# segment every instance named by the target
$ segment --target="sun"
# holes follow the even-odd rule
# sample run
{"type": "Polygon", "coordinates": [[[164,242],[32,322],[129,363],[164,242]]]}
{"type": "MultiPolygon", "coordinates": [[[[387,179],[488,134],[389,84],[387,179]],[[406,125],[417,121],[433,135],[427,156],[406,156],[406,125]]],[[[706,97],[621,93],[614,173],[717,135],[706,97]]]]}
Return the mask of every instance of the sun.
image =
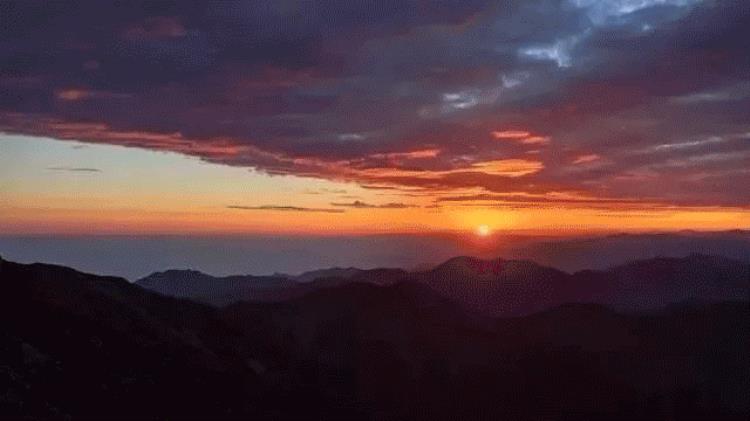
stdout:
{"type": "Polygon", "coordinates": [[[478,226],[476,231],[479,236],[485,237],[489,235],[490,235],[491,231],[489,226],[484,224],[478,226]]]}

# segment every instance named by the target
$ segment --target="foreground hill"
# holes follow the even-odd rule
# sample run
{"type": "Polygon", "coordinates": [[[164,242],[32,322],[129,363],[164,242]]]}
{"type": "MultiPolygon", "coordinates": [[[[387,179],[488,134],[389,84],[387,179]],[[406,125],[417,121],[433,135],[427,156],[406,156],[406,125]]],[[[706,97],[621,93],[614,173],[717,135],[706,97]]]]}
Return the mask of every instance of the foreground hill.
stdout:
{"type": "Polygon", "coordinates": [[[750,385],[750,358],[743,349],[750,345],[750,308],[747,303],[723,303],[695,306],[682,306],[647,316],[626,316],[596,305],[572,304],[522,318],[500,319],[492,323],[467,316],[449,303],[431,295],[430,290],[415,284],[400,284],[386,288],[363,284],[350,284],[339,288],[322,290],[290,302],[259,305],[242,302],[222,310],[228,320],[251,337],[268,336],[267,353],[282,357],[290,369],[284,381],[326,388],[331,394],[364,403],[386,419],[567,419],[602,420],[673,419],[684,420],[739,419],[750,414],[750,399],[745,392],[750,385]]]}
{"type": "MultiPolygon", "coordinates": [[[[0,391],[0,417],[66,418],[70,417],[119,418],[218,418],[263,416],[277,411],[284,396],[277,393],[253,371],[253,355],[237,346],[243,336],[229,326],[213,308],[189,301],[165,297],[148,291],[119,278],[89,275],[64,267],[40,264],[22,265],[0,259],[0,391]]],[[[299,396],[301,412],[306,405],[319,406],[318,396],[309,393],[299,396]]]]}
{"type": "Polygon", "coordinates": [[[524,317],[492,319],[467,312],[423,282],[402,282],[386,286],[357,282],[317,289],[303,296],[276,303],[239,303],[219,310],[187,301],[158,296],[120,279],[85,274],[63,267],[47,265],[22,265],[0,260],[0,389],[0,416],[127,418],[381,419],[630,420],[745,420],[750,414],[750,354],[750,305],[746,302],[680,304],[643,316],[621,314],[595,304],[569,304],[524,317]]]}
{"type": "Polygon", "coordinates": [[[741,300],[750,296],[750,263],[715,256],[692,255],[682,258],[657,258],[633,262],[602,271],[584,271],[571,274],[523,260],[486,260],[470,257],[455,257],[427,271],[409,272],[398,269],[384,269],[362,270],[353,268],[324,270],[301,275],[304,281],[291,278],[240,276],[217,278],[194,271],[170,271],[156,273],[137,282],[142,287],[168,295],[189,298],[217,305],[225,305],[240,301],[277,302],[299,297],[318,289],[354,283],[389,285],[400,282],[411,282],[425,285],[445,298],[459,304],[469,310],[481,312],[491,316],[518,316],[540,311],[566,303],[576,302],[601,304],[625,311],[637,311],[662,308],[667,305],[691,299],[699,299],[708,302],[727,300],[741,300]]]}

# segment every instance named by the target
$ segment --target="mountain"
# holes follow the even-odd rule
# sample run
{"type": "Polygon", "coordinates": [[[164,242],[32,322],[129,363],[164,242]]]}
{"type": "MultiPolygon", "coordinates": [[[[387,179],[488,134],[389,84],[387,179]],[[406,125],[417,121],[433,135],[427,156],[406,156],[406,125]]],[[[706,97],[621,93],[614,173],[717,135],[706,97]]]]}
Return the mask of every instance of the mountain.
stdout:
{"type": "Polygon", "coordinates": [[[216,305],[224,305],[241,299],[262,301],[267,300],[281,300],[300,295],[308,290],[292,279],[275,276],[263,276],[241,275],[222,277],[214,277],[195,270],[168,270],[163,272],[156,272],[143,279],[136,281],[136,285],[161,294],[174,297],[187,298],[216,305]]]}
{"type": "Polygon", "coordinates": [[[156,273],[137,282],[139,286],[167,295],[188,298],[220,306],[242,301],[277,302],[299,297],[316,290],[354,283],[364,283],[384,286],[404,282],[420,283],[468,310],[476,311],[492,316],[520,316],[544,310],[567,303],[596,303],[609,306],[622,311],[638,311],[661,308],[670,304],[696,298],[710,302],[744,299],[750,296],[750,263],[714,256],[695,255],[679,258],[658,258],[636,261],[601,271],[588,270],[570,274],[526,260],[485,260],[473,257],[455,257],[429,270],[409,272],[399,269],[330,269],[312,272],[303,275],[304,282],[286,278],[272,277],[236,276],[217,278],[194,271],[169,271],[156,273]],[[311,280],[316,274],[322,277],[311,280]]]}
{"type": "Polygon", "coordinates": [[[487,260],[465,257],[451,259],[429,271],[411,274],[410,280],[426,284],[442,295],[466,307],[494,316],[515,316],[529,314],[567,303],[595,303],[609,306],[620,311],[639,311],[657,309],[690,299],[699,299],[709,303],[727,300],[744,300],[750,298],[750,264],[722,257],[696,254],[681,258],[657,258],[637,261],[602,271],[585,271],[569,274],[528,261],[501,260],[487,260]]]}
{"type": "Polygon", "coordinates": [[[682,301],[697,299],[706,302],[715,302],[725,300],[747,300],[750,296],[750,264],[722,257],[701,255],[694,254],[683,258],[659,258],[637,261],[614,267],[605,271],[583,271],[573,275],[575,279],[574,291],[567,301],[586,302],[595,302],[608,305],[614,308],[624,310],[644,310],[658,308],[682,301]]]}
{"type": "Polygon", "coordinates": [[[509,260],[528,260],[571,273],[587,269],[602,270],[632,261],[663,257],[682,257],[692,254],[719,255],[750,263],[750,230],[734,230],[715,232],[696,232],[692,231],[619,234],[606,235],[598,234],[554,236],[535,234],[528,232],[500,231],[481,241],[466,241],[469,233],[439,234],[385,234],[353,236],[279,236],[253,235],[231,236],[200,235],[180,236],[61,236],[22,236],[0,235],[0,254],[11,260],[22,262],[53,262],[93,273],[113,274],[131,280],[141,279],[149,274],[169,268],[189,268],[213,275],[264,274],[285,270],[295,274],[331,266],[340,273],[312,274],[301,279],[296,274],[278,276],[305,282],[320,277],[348,277],[344,272],[351,266],[363,268],[392,267],[427,270],[457,255],[465,254],[486,258],[502,257],[509,260]]]}
{"type": "MultiPolygon", "coordinates": [[[[323,287],[283,302],[261,303],[240,302],[220,309],[156,294],[119,278],[89,275],[64,267],[39,264],[25,265],[0,261],[0,418],[253,419],[313,419],[442,420],[465,419],[546,420],[746,420],[750,414],[750,354],[750,302],[687,303],[640,315],[618,313],[597,304],[568,304],[523,317],[496,319],[474,316],[424,282],[398,282],[385,286],[353,281],[334,287],[323,287]]],[[[435,271],[466,270],[472,259],[459,259],[435,271]]],[[[526,271],[528,266],[513,264],[506,271],[526,271]]]]}
{"type": "Polygon", "coordinates": [[[457,257],[447,261],[431,270],[412,274],[410,280],[425,284],[443,296],[463,305],[468,308],[492,315],[501,315],[510,316],[530,313],[564,303],[572,276],[558,270],[541,266],[529,261],[516,261],[499,259],[485,260],[468,257],[457,257]]]}
{"type": "Polygon", "coordinates": [[[169,270],[162,272],[157,272],[135,282],[136,285],[167,296],[186,298],[218,306],[228,305],[240,301],[275,302],[291,299],[321,288],[337,286],[352,282],[365,282],[382,285],[391,284],[405,277],[407,273],[400,269],[381,269],[365,270],[353,268],[331,268],[304,273],[298,276],[285,275],[265,276],[240,275],[224,277],[214,277],[195,270],[169,270]]]}
{"type": "MultiPolygon", "coordinates": [[[[222,349],[221,340],[233,337],[211,308],[150,293],[122,279],[87,275],[67,268],[42,264],[22,265],[0,260],[0,322],[2,326],[3,384],[6,395],[0,402],[4,415],[23,415],[35,417],[98,416],[117,413],[123,416],[134,416],[153,406],[153,416],[186,413],[207,413],[212,401],[220,402],[232,396],[213,392],[199,393],[198,388],[205,384],[226,392],[227,386],[220,386],[222,377],[236,368],[240,360],[234,357],[231,349],[222,349]],[[210,345],[216,345],[217,354],[208,350],[210,345]]],[[[231,387],[244,388],[232,375],[225,378],[231,387]]]]}
{"type": "Polygon", "coordinates": [[[317,291],[289,302],[268,304],[238,303],[221,310],[228,322],[251,337],[263,336],[273,338],[263,345],[289,368],[283,381],[317,387],[372,408],[378,419],[411,419],[440,420],[465,419],[554,420],[563,419],[610,420],[669,419],[690,420],[709,419],[740,420],[750,413],[750,399],[745,392],[750,384],[750,358],[744,350],[750,343],[750,306],[746,303],[723,303],[675,308],[641,316],[620,314],[599,305],[569,304],[525,317],[477,321],[421,283],[400,283],[386,288],[362,283],[317,291]]]}
{"type": "Polygon", "coordinates": [[[538,239],[530,238],[507,242],[507,246],[496,251],[497,254],[514,259],[528,259],[547,266],[555,267],[568,272],[573,272],[590,269],[603,270],[637,260],[645,260],[660,257],[670,257],[677,258],[694,254],[719,255],[750,264],[750,230],[733,230],[731,231],[709,232],[683,231],[670,233],[617,234],[594,237],[554,239],[538,239]]]}
{"type": "Polygon", "coordinates": [[[352,267],[344,268],[335,267],[333,268],[323,269],[308,271],[296,276],[288,275],[284,275],[287,277],[295,280],[299,282],[308,282],[313,281],[319,278],[337,278],[348,279],[362,272],[364,270],[352,267]]]}
{"type": "MultiPolygon", "coordinates": [[[[91,275],[60,266],[40,264],[23,265],[0,259],[0,391],[0,418],[120,418],[133,419],[266,417],[283,407],[280,402],[288,398],[257,373],[259,355],[237,345],[241,340],[241,334],[225,322],[214,308],[186,300],[170,298],[148,291],[120,278],[91,275]]],[[[303,412],[305,405],[318,406],[321,398],[310,390],[298,397],[303,412]]]]}

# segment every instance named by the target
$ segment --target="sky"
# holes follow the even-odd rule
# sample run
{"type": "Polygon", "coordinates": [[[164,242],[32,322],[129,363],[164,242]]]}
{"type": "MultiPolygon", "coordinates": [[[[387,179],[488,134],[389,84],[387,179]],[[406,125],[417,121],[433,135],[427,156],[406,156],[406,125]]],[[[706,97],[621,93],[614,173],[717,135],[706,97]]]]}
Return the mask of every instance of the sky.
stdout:
{"type": "Polygon", "coordinates": [[[107,1],[68,3],[24,1],[0,3],[0,234],[174,234],[238,233],[339,235],[385,233],[534,231],[547,233],[750,228],[750,8],[745,0],[664,0],[354,1],[156,2],[119,4],[107,1]]]}

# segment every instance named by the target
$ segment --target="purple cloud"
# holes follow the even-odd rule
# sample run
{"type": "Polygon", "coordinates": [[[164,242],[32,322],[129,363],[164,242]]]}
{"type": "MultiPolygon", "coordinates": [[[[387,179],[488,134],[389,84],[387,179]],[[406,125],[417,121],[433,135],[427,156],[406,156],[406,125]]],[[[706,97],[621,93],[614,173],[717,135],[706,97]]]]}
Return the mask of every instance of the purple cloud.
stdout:
{"type": "Polygon", "coordinates": [[[701,205],[750,206],[750,192],[735,189],[750,182],[746,163],[750,153],[750,61],[745,40],[750,38],[750,4],[740,0],[717,2],[684,1],[596,2],[579,0],[487,2],[474,0],[441,2],[351,2],[149,3],[119,7],[104,1],[63,4],[29,1],[0,3],[0,131],[177,152],[220,164],[254,168],[272,174],[288,174],[354,182],[377,188],[434,191],[477,188],[488,194],[565,194],[616,200],[640,199],[683,206],[701,205]]]}

